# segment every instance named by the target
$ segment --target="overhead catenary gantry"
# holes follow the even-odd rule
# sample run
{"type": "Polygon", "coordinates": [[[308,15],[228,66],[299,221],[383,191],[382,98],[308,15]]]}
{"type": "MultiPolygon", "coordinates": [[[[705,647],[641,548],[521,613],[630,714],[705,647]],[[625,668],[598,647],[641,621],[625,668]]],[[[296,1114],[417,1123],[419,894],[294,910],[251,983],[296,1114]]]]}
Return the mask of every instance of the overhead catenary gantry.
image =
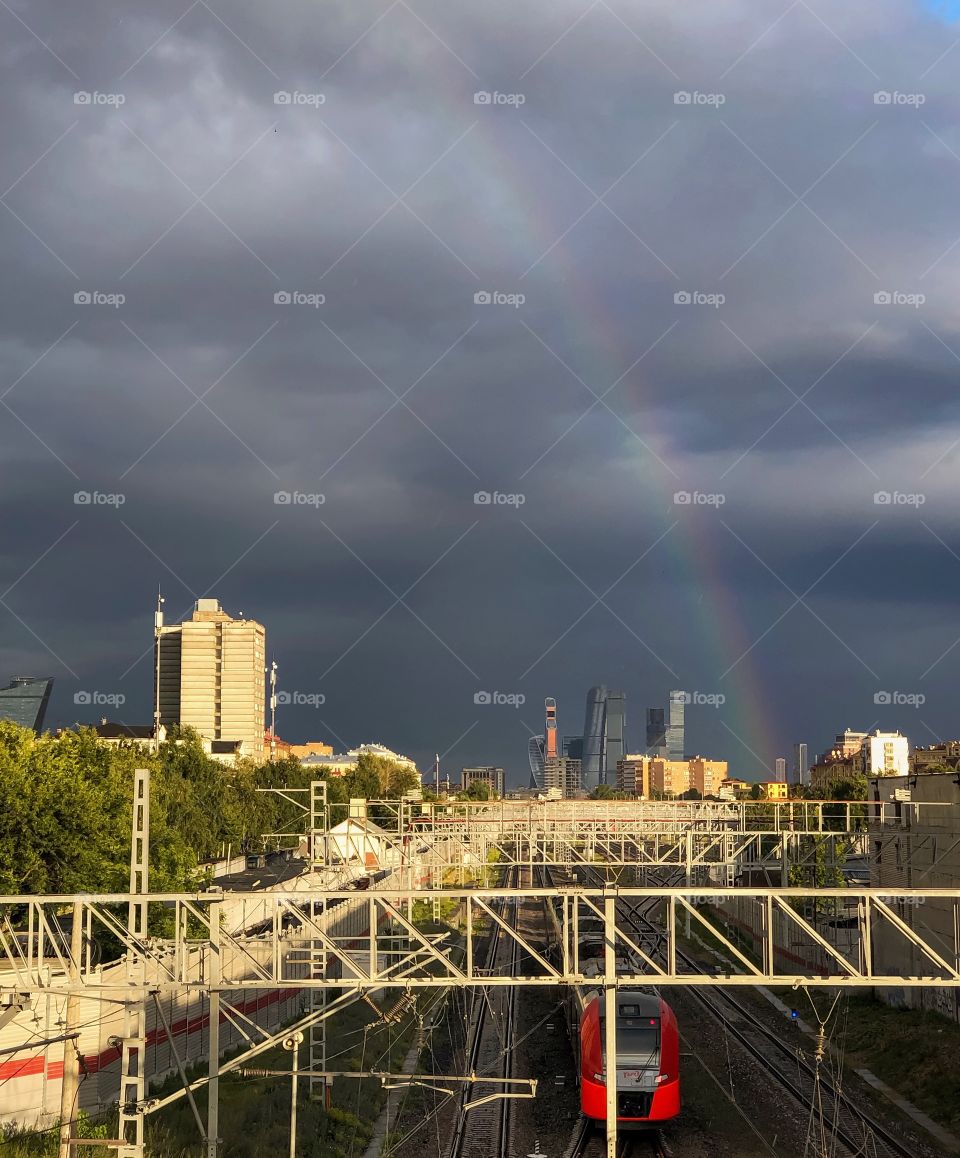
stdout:
{"type": "Polygon", "coordinates": [[[151,990],[198,989],[209,993],[250,989],[408,989],[453,986],[601,984],[835,986],[960,986],[960,890],[901,890],[774,888],[695,889],[684,887],[596,887],[485,889],[414,889],[387,887],[366,893],[360,902],[368,908],[367,933],[344,938],[329,934],[322,919],[327,907],[359,900],[356,891],[230,892],[151,895],[151,911],[172,915],[173,936],[132,935],[119,926],[114,913],[131,902],[131,894],[0,897],[0,1000],[25,992],[102,994],[130,991],[130,983],[108,980],[95,968],[78,978],[58,927],[58,915],[69,905],[94,935],[101,929],[117,937],[127,953],[154,964],[151,990]],[[549,898],[556,906],[564,944],[556,951],[532,943],[497,912],[504,903],[517,905],[549,898]],[[473,960],[476,929],[493,924],[529,954],[529,973],[519,977],[473,960]],[[409,901],[457,901],[466,938],[462,960],[456,960],[448,934],[423,932],[407,915],[409,901]],[[717,942],[731,965],[723,971],[677,967],[679,924],[689,916],[692,926],[717,942]],[[601,923],[604,936],[633,966],[610,975],[580,957],[579,923],[587,918],[601,923]],[[717,915],[732,901],[751,903],[764,915],[758,943],[745,953],[717,915]],[[899,940],[924,966],[914,977],[883,970],[871,947],[881,928],[888,940],[899,940]],[[903,911],[934,904],[953,913],[953,937],[928,935],[903,917],[903,911]],[[642,942],[622,914],[659,905],[662,929],[655,944],[642,942]],[[841,906],[844,923],[857,934],[845,939],[852,949],[841,949],[828,936],[833,906],[841,906]],[[822,964],[815,970],[790,966],[803,945],[820,950],[822,964]],[[25,923],[35,931],[26,945],[10,934],[25,923]],[[197,968],[197,955],[216,964],[215,976],[197,968]],[[778,942],[776,929],[790,930],[790,946],[778,942]],[[317,945],[325,955],[323,970],[315,968],[317,945]],[[618,903],[612,914],[605,902],[612,896],[618,903]]]}

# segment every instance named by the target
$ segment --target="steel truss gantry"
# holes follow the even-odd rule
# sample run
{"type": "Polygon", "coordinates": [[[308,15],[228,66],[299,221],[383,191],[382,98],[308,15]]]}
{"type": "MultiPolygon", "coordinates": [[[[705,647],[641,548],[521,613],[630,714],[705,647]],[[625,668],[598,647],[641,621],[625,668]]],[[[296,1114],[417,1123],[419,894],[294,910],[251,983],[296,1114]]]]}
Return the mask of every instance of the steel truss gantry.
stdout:
{"type": "Polygon", "coordinates": [[[366,894],[368,933],[340,939],[323,930],[319,916],[329,906],[358,897],[355,891],[326,891],[151,894],[151,912],[165,908],[173,914],[173,937],[125,934],[114,913],[130,903],[131,894],[0,897],[0,1002],[16,994],[132,995],[131,985],[104,980],[96,969],[77,976],[62,940],[53,935],[59,913],[72,907],[90,929],[119,936],[127,953],[155,963],[151,991],[196,989],[216,998],[222,991],[304,989],[354,991],[500,985],[663,985],[960,986],[960,890],[779,889],[759,888],[615,887],[444,889],[387,888],[366,894]],[[463,961],[455,961],[448,934],[427,934],[416,927],[406,915],[409,901],[457,900],[465,938],[463,961]],[[482,967],[473,958],[477,931],[494,924],[530,956],[531,972],[519,977],[482,967]],[[561,945],[532,944],[498,913],[498,907],[550,900],[557,908],[561,945]],[[677,966],[678,932],[688,915],[692,925],[719,941],[731,965],[725,972],[683,970],[677,966]],[[762,913],[760,937],[749,956],[724,932],[723,921],[711,915],[730,903],[747,901],[762,913]],[[879,929],[919,955],[927,971],[911,978],[880,970],[874,961],[873,938],[879,929]],[[917,906],[934,904],[953,913],[953,942],[925,937],[923,926],[912,928],[899,913],[917,906]],[[586,917],[616,951],[619,964],[610,976],[582,954],[582,923],[586,917]],[[649,912],[658,905],[662,917],[655,944],[640,942],[624,916],[636,908],[649,912]],[[825,907],[839,908],[856,927],[846,952],[832,942],[825,907]],[[821,950],[822,964],[816,969],[788,968],[781,959],[786,948],[795,961],[799,945],[821,950]],[[217,963],[216,971],[199,981],[189,959],[199,951],[217,963]],[[257,928],[257,933],[228,932],[220,913],[229,900],[231,929],[257,928]],[[28,924],[36,933],[25,945],[12,934],[28,924]],[[789,946],[776,943],[777,925],[789,929],[789,946]],[[270,905],[274,917],[262,931],[264,904],[270,905]],[[323,970],[315,967],[318,944],[326,955],[323,970]],[[254,958],[251,947],[270,947],[254,958]],[[250,906],[251,921],[243,921],[244,907],[250,906]]]}

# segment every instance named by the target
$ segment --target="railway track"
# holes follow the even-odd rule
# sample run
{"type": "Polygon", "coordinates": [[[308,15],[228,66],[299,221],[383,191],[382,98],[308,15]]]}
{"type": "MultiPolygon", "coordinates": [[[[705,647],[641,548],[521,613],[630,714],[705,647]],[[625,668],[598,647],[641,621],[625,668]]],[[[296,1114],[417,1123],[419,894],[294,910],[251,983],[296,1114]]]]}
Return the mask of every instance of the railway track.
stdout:
{"type": "MultiPolygon", "coordinates": [[[[899,1139],[884,1125],[864,1113],[830,1077],[816,1059],[811,1061],[801,1048],[798,1040],[785,1039],[724,988],[689,987],[688,993],[736,1039],[759,1064],[811,1114],[812,1155],[835,1155],[838,1141],[853,1155],[865,1155],[869,1158],[915,1158],[915,1149],[899,1139]]],[[[620,910],[638,934],[655,934],[660,931],[647,915],[631,909],[619,901],[620,910]]],[[[700,972],[700,966],[691,956],[677,949],[677,960],[692,972],[700,972]]]]}
{"type": "MultiPolygon", "coordinates": [[[[671,1158],[663,1137],[659,1131],[654,1130],[622,1135],[617,1141],[617,1158],[671,1158]]],[[[606,1158],[606,1142],[605,1133],[588,1119],[581,1117],[575,1129],[569,1146],[564,1154],[564,1158],[606,1158]]]]}
{"type": "MultiPolygon", "coordinates": [[[[516,1015],[516,986],[476,990],[472,1002],[467,1063],[468,1072],[478,1078],[477,1082],[466,1083],[460,1097],[455,1130],[448,1153],[451,1158],[491,1158],[491,1153],[507,1157],[512,1151],[512,1099],[500,1097],[471,1108],[470,1103],[502,1090],[502,1085],[496,1083],[484,1084],[483,1078],[509,1078],[513,1076],[512,1060],[516,1015]]],[[[519,973],[519,945],[512,938],[505,947],[499,924],[492,929],[487,967],[492,971],[502,954],[508,953],[511,974],[519,973]]]]}

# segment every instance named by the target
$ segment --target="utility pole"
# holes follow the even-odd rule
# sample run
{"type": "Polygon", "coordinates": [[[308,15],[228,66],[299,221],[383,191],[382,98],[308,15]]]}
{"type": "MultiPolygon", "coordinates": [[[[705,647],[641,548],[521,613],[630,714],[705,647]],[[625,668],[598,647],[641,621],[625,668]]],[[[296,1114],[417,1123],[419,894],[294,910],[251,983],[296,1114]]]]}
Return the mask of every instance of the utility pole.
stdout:
{"type": "Polygon", "coordinates": [[[81,995],[75,990],[81,979],[80,964],[82,952],[82,907],[79,901],[75,901],[73,907],[69,964],[70,991],[67,998],[64,1031],[63,1071],[61,1097],[58,1158],[73,1158],[75,1151],[72,1145],[72,1126],[76,1115],[79,1090],[79,1038],[77,1032],[80,1022],[81,995]]]}
{"type": "Polygon", "coordinates": [[[291,1073],[290,1143],[289,1152],[289,1158],[296,1158],[298,1077],[299,1061],[299,1049],[304,1039],[302,1032],[296,1031],[282,1042],[284,1049],[292,1052],[291,1073]]]}

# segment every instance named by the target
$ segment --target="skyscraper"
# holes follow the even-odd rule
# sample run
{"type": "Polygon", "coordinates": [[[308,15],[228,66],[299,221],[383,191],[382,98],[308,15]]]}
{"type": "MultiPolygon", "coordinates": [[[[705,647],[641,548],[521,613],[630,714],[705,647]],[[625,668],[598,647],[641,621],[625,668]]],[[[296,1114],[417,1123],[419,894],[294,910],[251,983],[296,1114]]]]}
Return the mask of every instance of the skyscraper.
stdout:
{"type": "Polygon", "coordinates": [[[625,693],[612,691],[607,694],[605,716],[604,769],[603,782],[611,785],[616,783],[616,774],[618,762],[622,759],[625,753],[625,693]]]}
{"type": "Polygon", "coordinates": [[[794,765],[793,782],[802,785],[808,783],[809,777],[808,749],[806,743],[799,742],[794,745],[794,765]]]}
{"type": "Polygon", "coordinates": [[[669,720],[666,731],[666,737],[667,759],[673,761],[683,761],[685,744],[684,727],[684,711],[687,700],[687,693],[680,690],[672,690],[669,696],[669,720]]]}
{"type": "Polygon", "coordinates": [[[193,728],[209,741],[212,754],[239,754],[260,759],[264,753],[265,657],[265,628],[255,620],[235,619],[222,610],[217,599],[199,599],[191,618],[178,625],[163,626],[162,613],[158,613],[155,676],[161,726],[176,724],[193,728]]]}
{"type": "Polygon", "coordinates": [[[581,776],[583,788],[589,792],[600,783],[601,775],[606,766],[604,749],[607,688],[603,685],[592,687],[587,695],[583,736],[581,776]]]}
{"type": "Polygon", "coordinates": [[[776,758],[775,765],[775,781],[782,783],[786,781],[786,758],[776,758]]]}
{"type": "Polygon", "coordinates": [[[531,736],[528,742],[528,759],[531,773],[529,787],[538,790],[543,787],[544,779],[544,753],[545,737],[541,736],[531,736]]]}
{"type": "Polygon", "coordinates": [[[647,754],[651,756],[666,757],[666,731],[665,712],[663,708],[647,708],[646,743],[647,754]]]}
{"type": "Polygon", "coordinates": [[[6,719],[40,733],[54,682],[52,678],[16,677],[5,687],[0,690],[0,719],[6,719]]]}
{"type": "Polygon", "coordinates": [[[571,759],[581,760],[583,749],[583,736],[563,736],[561,743],[561,755],[571,759]]]}

